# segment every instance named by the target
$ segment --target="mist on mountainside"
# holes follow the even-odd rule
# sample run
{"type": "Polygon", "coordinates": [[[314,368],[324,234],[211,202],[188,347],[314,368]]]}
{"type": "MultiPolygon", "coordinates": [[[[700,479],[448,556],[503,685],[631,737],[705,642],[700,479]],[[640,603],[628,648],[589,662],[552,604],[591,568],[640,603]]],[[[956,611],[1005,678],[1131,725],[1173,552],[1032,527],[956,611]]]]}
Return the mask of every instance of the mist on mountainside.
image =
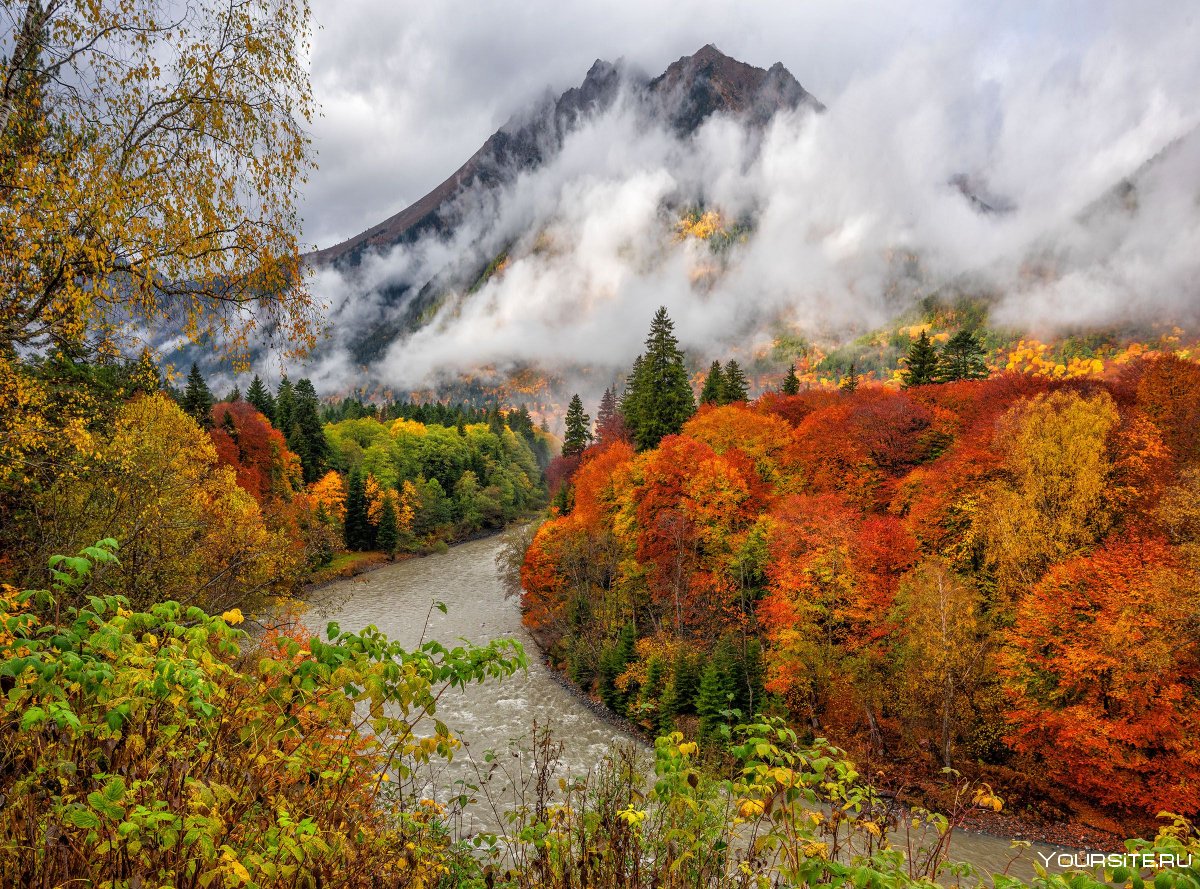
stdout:
{"type": "MultiPolygon", "coordinates": [[[[463,374],[498,378],[530,366],[574,379],[596,394],[635,356],[648,319],[659,304],[669,307],[683,345],[703,357],[764,350],[782,331],[833,344],[887,323],[933,292],[967,293],[987,297],[994,322],[1046,336],[1068,329],[1193,320],[1200,259],[1200,144],[1195,111],[1121,51],[1100,45],[1078,58],[1049,58],[994,75],[997,60],[972,48],[911,50],[820,103],[803,92],[728,108],[746,68],[711,47],[676,63],[660,79],[599,61],[580,88],[516,115],[449,183],[395,218],[313,258],[315,292],[330,307],[331,337],[305,369],[326,390],[346,391],[368,380],[397,391],[436,387],[463,374]],[[719,238],[689,236],[686,218],[711,213],[719,238]]],[[[778,65],[753,82],[796,82],[778,65]]]]}

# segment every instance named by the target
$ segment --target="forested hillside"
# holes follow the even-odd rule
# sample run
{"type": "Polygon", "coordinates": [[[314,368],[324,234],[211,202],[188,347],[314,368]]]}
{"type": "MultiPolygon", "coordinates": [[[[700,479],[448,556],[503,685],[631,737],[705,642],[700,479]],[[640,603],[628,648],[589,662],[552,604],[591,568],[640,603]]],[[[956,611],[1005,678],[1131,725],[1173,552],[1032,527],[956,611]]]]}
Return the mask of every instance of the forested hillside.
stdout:
{"type": "Polygon", "coordinates": [[[656,732],[683,726],[709,739],[738,712],[776,712],[809,736],[833,738],[905,781],[953,767],[1001,786],[1014,804],[1061,816],[1086,803],[1122,813],[1134,822],[1163,810],[1200,812],[1200,767],[1197,621],[1200,609],[1200,364],[1166,353],[1098,362],[1081,378],[1012,370],[989,377],[967,332],[940,350],[921,337],[902,366],[903,387],[847,381],[837,388],[801,390],[794,376],[778,391],[746,403],[744,387],[709,386],[697,412],[663,383],[682,360],[659,314],[617,414],[562,472],[558,514],[540,527],[522,566],[525,617],[569,674],[615,709],[656,732]],[[662,368],[653,387],[637,387],[650,364],[662,368]]]}

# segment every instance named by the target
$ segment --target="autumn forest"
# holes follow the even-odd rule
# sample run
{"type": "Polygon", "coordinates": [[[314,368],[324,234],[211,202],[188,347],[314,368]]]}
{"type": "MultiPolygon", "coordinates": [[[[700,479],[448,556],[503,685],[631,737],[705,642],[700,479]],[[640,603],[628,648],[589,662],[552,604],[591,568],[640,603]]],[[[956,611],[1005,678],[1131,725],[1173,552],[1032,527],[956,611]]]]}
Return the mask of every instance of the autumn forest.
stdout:
{"type": "MultiPolygon", "coordinates": [[[[730,59],[710,44],[644,83],[597,60],[583,86],[514,119],[428,198],[324,252],[304,242],[303,196],[316,167],[316,25],[308,0],[26,0],[3,4],[0,39],[0,887],[130,889],[770,889],[938,889],[942,887],[1200,889],[1200,523],[1200,352],[1172,317],[1033,335],[995,309],[1002,294],[923,279],[916,250],[862,248],[908,283],[857,271],[845,293],[877,288],[896,311],[885,325],[799,323],[802,290],[835,313],[837,275],[773,284],[784,296],[754,329],[696,318],[728,309],[712,288],[735,271],[767,213],[724,214],[678,183],[629,203],[654,220],[640,235],[577,224],[613,256],[555,279],[571,249],[561,217],[491,240],[454,213],[506,219],[498,193],[525,195],[576,126],[636,93],[663,145],[712,147],[728,128],[742,147],[770,150],[774,122],[826,111],[779,63],[768,71],[730,59]],[[624,264],[669,268],[686,300],[635,287],[642,352],[566,301],[570,284],[620,291],[624,264]],[[528,717],[530,688],[553,690],[565,710],[486,751],[449,704],[476,701],[528,717]],[[509,291],[555,322],[502,361],[509,291]],[[472,637],[433,638],[446,587],[463,587],[472,637]],[[1099,862],[1038,863],[1026,837],[1112,854],[1099,862]],[[952,840],[970,828],[1004,849],[1005,861],[961,860],[952,840]],[[368,596],[396,629],[322,609],[368,596]],[[576,768],[563,751],[589,726],[607,732],[576,768]],[[450,577],[436,573],[476,547],[487,556],[450,577]],[[416,286],[399,278],[431,259],[447,262],[416,286]],[[486,334],[453,339],[482,318],[486,334]],[[613,360],[589,363],[597,340],[613,360]]],[[[960,189],[979,219],[1008,212],[960,189]]],[[[817,224],[798,239],[841,237],[817,224]]]]}

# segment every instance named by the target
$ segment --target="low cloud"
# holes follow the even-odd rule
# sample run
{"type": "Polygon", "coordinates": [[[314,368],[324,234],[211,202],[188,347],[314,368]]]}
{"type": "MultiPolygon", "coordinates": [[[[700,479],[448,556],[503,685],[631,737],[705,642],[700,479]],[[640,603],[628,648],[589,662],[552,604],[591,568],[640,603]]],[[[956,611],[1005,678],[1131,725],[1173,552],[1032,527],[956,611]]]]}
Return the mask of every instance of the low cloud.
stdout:
{"type": "Polygon", "coordinates": [[[732,119],[714,118],[684,142],[651,122],[628,96],[572,134],[553,160],[498,191],[468,197],[463,223],[447,241],[431,237],[369,258],[350,274],[319,270],[313,288],[332,308],[334,335],[308,371],[329,388],[350,388],[367,377],[404,391],[485,366],[501,371],[520,366],[620,368],[634,358],[655,307],[667,305],[684,346],[708,359],[767,342],[780,321],[810,336],[845,337],[883,323],[944,282],[962,281],[999,295],[995,319],[1032,330],[1182,317],[1195,311],[1200,273],[1200,140],[1193,101],[1200,74],[1192,47],[1200,36],[1193,19],[1165,19],[1157,29],[1119,29],[1120,16],[1082,45],[1041,42],[1037,36],[996,44],[982,30],[961,40],[920,43],[895,51],[875,69],[853,71],[836,95],[820,95],[828,112],[781,114],[763,134],[752,135],[732,119]],[[402,311],[425,281],[441,280],[449,295],[426,326],[395,343],[365,371],[350,356],[350,343],[402,311]],[[695,239],[677,243],[671,232],[679,208],[701,204],[752,223],[750,235],[719,256],[695,239]],[[1013,205],[1007,214],[980,214],[949,182],[962,174],[1013,205]],[[1186,138],[1140,176],[1136,211],[1116,197],[1094,207],[1116,184],[1182,135],[1186,138]],[[469,275],[508,248],[505,270],[468,295],[469,275]]]}

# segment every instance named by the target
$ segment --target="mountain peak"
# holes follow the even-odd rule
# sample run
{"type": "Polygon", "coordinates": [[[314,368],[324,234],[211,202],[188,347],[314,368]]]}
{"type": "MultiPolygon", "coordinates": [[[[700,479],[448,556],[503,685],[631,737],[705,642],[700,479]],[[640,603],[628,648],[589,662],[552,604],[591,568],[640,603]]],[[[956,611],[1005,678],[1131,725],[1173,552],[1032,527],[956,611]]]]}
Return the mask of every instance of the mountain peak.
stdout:
{"type": "Polygon", "coordinates": [[[778,111],[803,105],[822,111],[824,106],[806,91],[788,70],[778,61],[768,70],[731,58],[710,42],[692,55],[682,57],[670,65],[664,73],[650,82],[649,91],[660,99],[673,127],[681,134],[692,132],[713,113],[720,111],[744,117],[754,124],[764,124],[778,111]]]}
{"type": "Polygon", "coordinates": [[[691,134],[714,113],[726,113],[751,126],[764,126],[777,112],[802,107],[823,111],[824,106],[808,93],[780,62],[766,70],[731,58],[711,43],[671,64],[662,75],[648,81],[631,73],[621,61],[595,60],[580,85],[518,112],[484,143],[453,175],[415,203],[386,220],[348,240],[310,255],[315,264],[342,262],[357,264],[368,250],[384,249],[431,232],[446,233],[457,223],[447,210],[466,189],[492,187],[512,181],[520,171],[534,168],[555,154],[577,125],[611,107],[624,87],[629,88],[647,114],[673,128],[682,138],[691,134]]]}

